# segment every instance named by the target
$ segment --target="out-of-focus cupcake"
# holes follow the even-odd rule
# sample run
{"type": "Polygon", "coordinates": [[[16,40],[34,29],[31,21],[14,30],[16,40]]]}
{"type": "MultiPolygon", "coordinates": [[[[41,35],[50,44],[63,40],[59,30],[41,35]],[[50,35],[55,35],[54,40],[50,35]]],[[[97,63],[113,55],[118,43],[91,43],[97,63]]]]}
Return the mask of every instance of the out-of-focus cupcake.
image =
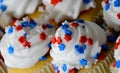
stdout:
{"type": "Polygon", "coordinates": [[[73,20],[77,19],[82,11],[88,10],[92,7],[95,8],[95,0],[73,0],[75,1],[71,0],[42,0],[44,5],[45,5],[45,10],[46,14],[45,17],[46,21],[49,21],[49,19],[54,19],[56,23],[63,21],[67,19],[68,20],[73,20]]]}
{"type": "Polygon", "coordinates": [[[16,21],[13,26],[6,27],[5,32],[5,34],[1,40],[0,45],[0,50],[2,55],[4,59],[4,61],[8,68],[8,72],[13,73],[34,73],[40,70],[41,72],[45,67],[49,67],[49,66],[51,59],[48,55],[46,60],[42,62],[43,61],[40,61],[45,59],[45,55],[48,53],[50,46],[50,42],[51,38],[54,34],[55,31],[54,30],[53,26],[48,23],[46,24],[40,25],[42,26],[37,25],[37,23],[33,20],[26,17],[27,18],[23,18],[23,20],[16,20],[16,21]]]}
{"type": "Polygon", "coordinates": [[[110,69],[112,73],[120,73],[120,53],[119,55],[120,49],[120,36],[119,36],[116,42],[116,44],[114,48],[114,57],[115,59],[114,63],[110,65],[110,69]]]}
{"type": "Polygon", "coordinates": [[[118,0],[104,0],[102,3],[103,11],[104,19],[109,27],[115,29],[116,30],[120,30],[120,1],[118,0]]]}
{"type": "MultiPolygon", "coordinates": [[[[26,15],[30,15],[36,12],[37,13],[36,11],[38,7],[41,2],[40,0],[23,0],[25,1],[17,0],[18,1],[14,0],[2,0],[0,4],[0,22],[1,20],[0,24],[3,28],[11,23],[12,19],[14,18],[19,19],[26,15]]],[[[34,17],[36,17],[35,14],[34,17]]]]}
{"type": "Polygon", "coordinates": [[[52,48],[50,52],[51,57],[53,58],[52,63],[54,66],[56,72],[61,73],[76,73],[76,69],[78,73],[89,73],[87,72],[94,73],[109,73],[110,71],[108,66],[113,60],[113,56],[112,58],[113,51],[111,51],[101,52],[101,49],[105,49],[107,46],[105,45],[107,41],[106,35],[105,31],[96,24],[92,22],[82,20],[78,20],[71,22],[66,22],[68,21],[63,22],[61,27],[57,29],[57,30],[54,37],[52,39],[52,48]]]}

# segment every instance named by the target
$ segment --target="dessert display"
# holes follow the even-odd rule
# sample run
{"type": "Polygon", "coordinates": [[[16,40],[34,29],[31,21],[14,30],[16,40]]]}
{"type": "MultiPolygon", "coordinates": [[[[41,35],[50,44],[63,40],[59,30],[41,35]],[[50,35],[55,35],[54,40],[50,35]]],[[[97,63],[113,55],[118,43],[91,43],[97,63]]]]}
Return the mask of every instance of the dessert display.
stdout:
{"type": "Polygon", "coordinates": [[[118,0],[23,0],[25,1],[19,0],[1,0],[0,3],[0,59],[0,73],[56,73],[112,73],[119,73],[119,66],[120,68],[119,61],[119,47],[120,35],[118,39],[118,36],[120,33],[120,26],[119,22],[120,16],[119,10],[120,5],[120,1],[118,0]],[[115,46],[115,42],[116,40],[116,44],[115,46]]]}

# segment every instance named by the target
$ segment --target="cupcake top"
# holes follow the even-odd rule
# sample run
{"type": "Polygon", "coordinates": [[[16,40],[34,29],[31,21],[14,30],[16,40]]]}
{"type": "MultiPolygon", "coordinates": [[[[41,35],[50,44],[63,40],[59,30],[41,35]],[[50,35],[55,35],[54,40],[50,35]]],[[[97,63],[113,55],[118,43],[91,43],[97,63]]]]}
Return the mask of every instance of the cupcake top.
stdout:
{"type": "Polygon", "coordinates": [[[56,22],[58,22],[65,19],[76,19],[79,15],[81,11],[87,10],[91,7],[95,7],[95,3],[94,0],[42,0],[44,5],[47,6],[45,8],[48,13],[48,15],[46,15],[46,19],[55,19],[56,22]]]}
{"type": "Polygon", "coordinates": [[[114,50],[114,57],[116,61],[116,65],[115,65],[118,69],[119,67],[119,73],[120,71],[120,36],[119,36],[116,42],[116,44],[114,50]]]}
{"type": "Polygon", "coordinates": [[[32,14],[36,9],[38,5],[39,3],[40,5],[40,0],[1,0],[0,4],[0,8],[2,11],[7,13],[11,15],[12,16],[14,16],[16,18],[20,18],[25,14],[32,14]]]}
{"type": "Polygon", "coordinates": [[[3,57],[5,61],[5,63],[8,67],[15,68],[27,68],[32,66],[41,58],[48,52],[51,38],[54,34],[54,29],[52,25],[48,24],[44,24],[40,26],[37,26],[37,24],[34,20],[26,18],[23,18],[23,20],[16,20],[15,24],[13,25],[15,26],[12,26],[6,27],[5,32],[6,32],[2,39],[1,38],[0,46],[0,50],[3,57]]]}
{"type": "Polygon", "coordinates": [[[104,18],[109,27],[114,28],[116,30],[120,30],[120,1],[118,0],[106,0],[102,2],[103,12],[104,18]]]}
{"type": "Polygon", "coordinates": [[[97,24],[87,21],[81,20],[80,20],[76,20],[78,21],[68,22],[66,21],[61,24],[63,25],[59,28],[57,30],[55,34],[56,35],[52,37],[52,48],[50,52],[50,56],[51,55],[53,59],[52,63],[54,64],[56,72],[65,73],[63,72],[68,73],[69,73],[70,70],[75,69],[73,68],[79,69],[83,67],[89,68],[92,65],[90,64],[96,63],[97,60],[101,50],[101,48],[100,46],[106,43],[106,34],[103,29],[98,26],[97,24]]]}

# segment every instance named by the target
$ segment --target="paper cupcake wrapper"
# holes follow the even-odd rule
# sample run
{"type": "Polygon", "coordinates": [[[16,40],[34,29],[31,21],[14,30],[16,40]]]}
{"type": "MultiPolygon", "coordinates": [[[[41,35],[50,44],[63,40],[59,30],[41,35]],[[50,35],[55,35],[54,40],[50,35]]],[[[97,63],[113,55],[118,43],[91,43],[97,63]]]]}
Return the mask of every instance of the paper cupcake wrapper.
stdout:
{"type": "Polygon", "coordinates": [[[88,69],[82,69],[77,72],[80,73],[111,73],[109,67],[109,66],[114,60],[113,55],[113,51],[111,51],[104,60],[101,60],[101,61],[96,64],[98,65],[95,65],[95,66],[88,69]]]}
{"type": "Polygon", "coordinates": [[[7,73],[7,70],[5,65],[1,59],[0,60],[0,73],[7,73]]]}
{"type": "Polygon", "coordinates": [[[118,73],[118,69],[117,71],[116,67],[110,66],[110,69],[111,73],[118,73]]]}

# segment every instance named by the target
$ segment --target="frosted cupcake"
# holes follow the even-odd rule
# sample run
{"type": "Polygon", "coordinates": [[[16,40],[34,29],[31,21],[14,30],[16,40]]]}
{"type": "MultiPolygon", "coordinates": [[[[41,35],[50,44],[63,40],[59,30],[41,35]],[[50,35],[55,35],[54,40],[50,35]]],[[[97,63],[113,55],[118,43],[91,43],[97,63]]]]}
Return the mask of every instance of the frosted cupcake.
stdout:
{"type": "Polygon", "coordinates": [[[91,72],[91,73],[95,72],[96,73],[100,73],[94,68],[98,67],[97,68],[102,71],[100,72],[103,73],[107,71],[109,67],[103,64],[111,63],[105,60],[106,58],[110,61],[112,60],[108,58],[112,57],[111,56],[111,53],[109,53],[110,55],[107,54],[107,55],[104,59],[105,62],[101,61],[97,65],[98,57],[101,55],[99,54],[103,55],[99,52],[101,52],[101,45],[105,44],[107,40],[105,31],[96,24],[88,21],[80,20],[76,20],[78,21],[68,22],[66,21],[61,24],[63,25],[59,28],[57,30],[54,37],[52,39],[52,48],[50,52],[51,57],[53,58],[52,63],[54,65],[55,69],[56,72],[61,73],[76,73],[75,70],[76,69],[80,71],[77,73],[86,73],[91,72]],[[106,66],[106,70],[102,70],[101,69],[105,68],[106,66]],[[99,66],[100,63],[103,67],[99,66]],[[90,69],[93,68],[92,70],[90,69]],[[88,70],[89,69],[91,70],[88,70]]]}
{"type": "Polygon", "coordinates": [[[120,30],[120,23],[119,25],[120,21],[120,1],[118,0],[106,0],[102,2],[103,11],[104,19],[109,27],[112,28],[114,28],[116,30],[120,30]]]}
{"type": "MultiPolygon", "coordinates": [[[[34,20],[27,18],[23,18],[23,20],[17,20],[14,25],[15,26],[12,26],[6,27],[5,32],[6,32],[2,39],[1,38],[0,47],[1,48],[0,50],[3,57],[6,65],[7,65],[8,68],[10,73],[15,73],[17,71],[17,73],[33,73],[38,70],[39,70],[41,65],[37,62],[41,61],[39,60],[44,58],[43,57],[47,54],[49,50],[49,46],[51,38],[54,34],[54,29],[52,25],[48,24],[44,24],[40,26],[38,26],[36,22],[34,20]],[[17,69],[13,71],[12,69],[17,69]],[[20,72],[18,71],[17,70],[20,70],[20,72]],[[26,70],[23,72],[21,71],[26,70]]],[[[43,67],[48,65],[45,64],[49,63],[50,59],[49,57],[47,62],[43,65],[43,67]]]]}
{"type": "Polygon", "coordinates": [[[44,5],[45,5],[45,11],[46,13],[45,18],[47,22],[49,19],[53,19],[57,22],[59,22],[66,19],[73,19],[71,20],[78,18],[80,13],[85,10],[89,10],[91,7],[95,7],[95,3],[94,0],[73,0],[75,1],[71,0],[42,0],[44,5]]]}
{"type": "Polygon", "coordinates": [[[115,61],[114,62],[110,67],[111,72],[114,73],[120,73],[120,57],[119,53],[120,49],[120,35],[116,41],[116,44],[114,48],[114,55],[115,61]]]}
{"type": "Polygon", "coordinates": [[[38,6],[41,2],[40,0],[23,0],[25,1],[17,0],[18,1],[14,0],[2,0],[0,4],[0,8],[1,14],[0,15],[0,19],[2,19],[0,23],[2,27],[5,27],[6,24],[6,27],[9,23],[10,25],[10,23],[12,19],[12,18],[16,18],[19,19],[24,16],[27,15],[33,14],[36,10],[38,6]]]}

